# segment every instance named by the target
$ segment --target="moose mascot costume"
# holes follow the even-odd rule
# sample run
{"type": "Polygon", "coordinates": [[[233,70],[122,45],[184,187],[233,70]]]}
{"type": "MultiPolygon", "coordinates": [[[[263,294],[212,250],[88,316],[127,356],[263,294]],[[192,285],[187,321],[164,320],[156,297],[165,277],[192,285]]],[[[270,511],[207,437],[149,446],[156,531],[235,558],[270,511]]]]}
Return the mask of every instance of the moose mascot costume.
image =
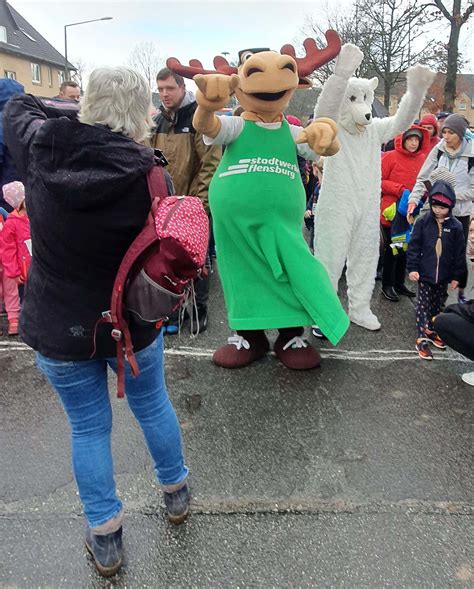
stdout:
{"type": "Polygon", "coordinates": [[[228,368],[244,367],[265,356],[271,348],[264,330],[278,329],[279,334],[273,348],[277,358],[288,368],[301,370],[319,367],[320,355],[303,337],[304,326],[317,323],[332,343],[336,344],[347,330],[349,322],[323,265],[312,256],[302,234],[302,223],[305,206],[305,195],[297,163],[297,153],[308,159],[317,160],[319,155],[334,155],[339,149],[334,120],[321,117],[305,129],[288,124],[282,115],[296,88],[311,85],[304,77],[337,56],[341,48],[338,34],[329,30],[326,34],[327,46],[320,51],[312,39],[305,40],[306,56],[298,59],[292,46],[285,45],[279,53],[263,48],[240,51],[238,68],[232,67],[221,55],[214,59],[215,71],[205,71],[198,60],[191,60],[189,66],[184,66],[175,58],[168,59],[167,66],[180,75],[193,78],[198,88],[196,99],[198,104],[193,122],[194,127],[203,134],[206,143],[226,145],[223,157],[210,185],[209,196],[221,278],[230,326],[237,333],[214,353],[213,360],[216,365],[228,368]],[[214,113],[226,105],[234,93],[244,110],[240,117],[219,117],[214,113]]]}

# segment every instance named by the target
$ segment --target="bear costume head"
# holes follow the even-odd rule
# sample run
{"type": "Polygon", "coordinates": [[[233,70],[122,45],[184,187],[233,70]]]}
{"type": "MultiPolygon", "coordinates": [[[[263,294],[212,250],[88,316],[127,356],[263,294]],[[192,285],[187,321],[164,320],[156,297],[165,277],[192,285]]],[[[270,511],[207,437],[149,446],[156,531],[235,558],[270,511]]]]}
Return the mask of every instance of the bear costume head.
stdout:
{"type": "Polygon", "coordinates": [[[339,123],[344,129],[353,134],[363,132],[366,126],[372,123],[372,104],[374,100],[374,92],[378,84],[378,79],[374,77],[370,79],[353,77],[349,79],[344,100],[342,104],[341,115],[339,123]]]}

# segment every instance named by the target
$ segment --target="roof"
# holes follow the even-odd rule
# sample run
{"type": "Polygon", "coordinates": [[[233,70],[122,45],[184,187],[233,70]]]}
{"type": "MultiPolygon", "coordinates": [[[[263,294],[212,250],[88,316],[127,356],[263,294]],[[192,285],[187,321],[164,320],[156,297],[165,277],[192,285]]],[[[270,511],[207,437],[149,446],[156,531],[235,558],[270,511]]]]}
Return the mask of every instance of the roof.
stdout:
{"type": "Polygon", "coordinates": [[[376,97],[375,97],[373,102],[372,105],[372,116],[374,117],[383,118],[389,116],[389,112],[388,111],[381,101],[376,97]]]}
{"type": "MultiPolygon", "coordinates": [[[[23,56],[56,65],[60,67],[64,67],[64,56],[58,51],[37,31],[11,6],[4,0],[0,0],[0,25],[5,27],[7,35],[7,43],[0,42],[0,52],[5,52],[23,56]]],[[[72,64],[68,64],[68,69],[75,69],[72,64]]]]}

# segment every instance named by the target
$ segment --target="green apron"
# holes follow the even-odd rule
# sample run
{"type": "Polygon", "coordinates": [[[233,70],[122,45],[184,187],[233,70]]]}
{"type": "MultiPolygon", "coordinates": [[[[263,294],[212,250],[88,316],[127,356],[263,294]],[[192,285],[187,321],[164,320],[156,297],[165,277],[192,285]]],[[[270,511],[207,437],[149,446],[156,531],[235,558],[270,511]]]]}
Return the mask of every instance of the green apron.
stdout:
{"type": "Polygon", "coordinates": [[[227,146],[222,159],[210,184],[209,199],[213,222],[220,277],[222,282],[230,328],[236,330],[256,330],[303,326],[317,324],[332,343],[336,345],[348,328],[349,322],[323,265],[311,254],[302,234],[302,225],[305,207],[305,195],[297,163],[295,143],[286,120],[279,129],[269,129],[245,120],[243,131],[235,141],[227,146]]]}

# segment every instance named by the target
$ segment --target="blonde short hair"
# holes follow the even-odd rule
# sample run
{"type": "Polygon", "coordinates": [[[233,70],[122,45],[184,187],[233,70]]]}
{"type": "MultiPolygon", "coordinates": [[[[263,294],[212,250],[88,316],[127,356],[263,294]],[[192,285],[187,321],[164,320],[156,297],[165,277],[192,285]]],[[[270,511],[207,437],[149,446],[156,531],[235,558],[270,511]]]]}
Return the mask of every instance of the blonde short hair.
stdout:
{"type": "Polygon", "coordinates": [[[123,67],[103,67],[93,70],[90,76],[88,85],[81,103],[79,118],[82,123],[93,125],[99,124],[107,126],[111,131],[122,134],[138,142],[142,141],[149,136],[153,123],[151,117],[151,90],[145,79],[132,68],[123,67]]]}

